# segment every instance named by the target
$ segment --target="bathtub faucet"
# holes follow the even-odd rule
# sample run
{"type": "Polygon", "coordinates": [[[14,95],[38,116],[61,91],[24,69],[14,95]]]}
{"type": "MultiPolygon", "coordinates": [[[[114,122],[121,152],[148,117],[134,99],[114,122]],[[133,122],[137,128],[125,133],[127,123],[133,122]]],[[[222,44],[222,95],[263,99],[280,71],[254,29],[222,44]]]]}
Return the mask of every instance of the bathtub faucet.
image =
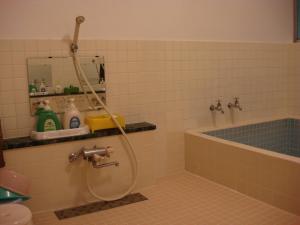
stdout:
{"type": "Polygon", "coordinates": [[[242,111],[242,107],[240,106],[239,99],[240,98],[236,97],[234,99],[234,103],[228,103],[228,108],[231,109],[236,108],[240,110],[241,111],[242,111]]]}
{"type": "Polygon", "coordinates": [[[218,100],[217,103],[217,105],[211,105],[210,107],[210,111],[214,112],[212,111],[218,111],[222,113],[223,115],[224,113],[224,109],[223,111],[222,105],[220,100],[218,100]]]}

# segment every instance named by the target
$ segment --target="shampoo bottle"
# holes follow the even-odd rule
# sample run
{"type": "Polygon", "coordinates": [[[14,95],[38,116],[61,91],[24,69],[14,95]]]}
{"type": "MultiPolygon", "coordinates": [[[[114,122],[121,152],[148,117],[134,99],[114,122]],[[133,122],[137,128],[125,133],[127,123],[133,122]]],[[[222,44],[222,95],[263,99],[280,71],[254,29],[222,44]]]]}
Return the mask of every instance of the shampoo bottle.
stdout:
{"type": "Polygon", "coordinates": [[[39,110],[38,114],[37,127],[36,131],[41,132],[49,131],[60,130],[61,128],[61,124],[56,114],[52,111],[50,106],[49,105],[49,100],[45,100],[44,103],[44,108],[39,110]]]}
{"type": "Polygon", "coordinates": [[[68,100],[68,104],[66,110],[65,110],[63,126],[64,126],[64,129],[68,129],[79,128],[81,124],[81,116],[80,112],[76,107],[74,103],[74,98],[72,98],[68,100]]]}

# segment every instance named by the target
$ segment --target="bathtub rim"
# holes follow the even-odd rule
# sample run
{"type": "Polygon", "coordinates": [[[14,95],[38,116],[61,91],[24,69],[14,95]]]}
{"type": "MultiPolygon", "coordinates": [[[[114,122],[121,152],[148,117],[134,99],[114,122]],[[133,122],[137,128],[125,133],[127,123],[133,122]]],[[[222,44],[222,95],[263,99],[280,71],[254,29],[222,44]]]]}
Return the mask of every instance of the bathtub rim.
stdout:
{"type": "Polygon", "coordinates": [[[248,151],[253,151],[257,153],[267,155],[272,157],[279,158],[290,161],[300,164],[300,157],[292,156],[281,153],[275,152],[265,149],[252,146],[232,141],[227,140],[209,135],[202,133],[217,130],[233,128],[249,125],[261,123],[266,122],[270,122],[278,120],[289,119],[295,119],[300,120],[300,117],[296,116],[287,116],[285,117],[280,117],[266,120],[261,120],[249,121],[237,124],[228,125],[226,126],[214,127],[210,127],[191,129],[186,130],[185,133],[191,135],[203,138],[220,143],[244,149],[248,151]]]}

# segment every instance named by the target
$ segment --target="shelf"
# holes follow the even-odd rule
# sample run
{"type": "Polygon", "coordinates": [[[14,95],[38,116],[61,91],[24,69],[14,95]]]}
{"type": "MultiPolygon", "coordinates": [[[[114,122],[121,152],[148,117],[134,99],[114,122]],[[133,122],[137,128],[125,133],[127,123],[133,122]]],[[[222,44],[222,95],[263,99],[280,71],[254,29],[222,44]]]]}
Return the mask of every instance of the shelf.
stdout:
{"type": "MultiPolygon", "coordinates": [[[[79,140],[83,140],[87,139],[103,137],[116,135],[120,135],[122,133],[116,128],[112,128],[114,129],[109,129],[97,131],[94,132],[96,133],[91,133],[83,135],[68,137],[60,138],[45,140],[34,140],[29,137],[24,137],[8,139],[3,140],[3,149],[1,150],[7,150],[19,148],[25,148],[29,147],[47,145],[51,144],[67,142],[79,140]]],[[[133,133],[146,131],[155,130],[156,129],[156,125],[146,122],[142,122],[138,123],[126,124],[125,128],[125,132],[128,133],[133,133]]]]}
{"type": "MultiPolygon", "coordinates": [[[[78,92],[80,93],[67,94],[63,93],[59,94],[53,93],[54,94],[41,95],[37,95],[31,96],[29,95],[30,98],[35,98],[48,97],[63,96],[78,95],[82,95],[85,93],[83,92],[78,92]]],[[[98,91],[94,91],[97,93],[106,93],[106,90],[100,90],[98,91]]],[[[92,92],[88,91],[87,94],[92,94],[92,92]]]]}

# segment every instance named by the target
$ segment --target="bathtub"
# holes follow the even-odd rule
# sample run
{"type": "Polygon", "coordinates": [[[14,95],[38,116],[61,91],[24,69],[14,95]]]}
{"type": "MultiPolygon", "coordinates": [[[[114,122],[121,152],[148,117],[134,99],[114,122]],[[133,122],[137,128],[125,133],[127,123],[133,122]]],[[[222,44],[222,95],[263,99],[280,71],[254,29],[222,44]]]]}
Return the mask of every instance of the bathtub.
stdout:
{"type": "Polygon", "coordinates": [[[300,119],[285,118],[275,120],[237,126],[228,127],[220,129],[199,129],[189,130],[185,132],[185,163],[186,170],[250,196],[295,214],[300,215],[300,119]]]}

